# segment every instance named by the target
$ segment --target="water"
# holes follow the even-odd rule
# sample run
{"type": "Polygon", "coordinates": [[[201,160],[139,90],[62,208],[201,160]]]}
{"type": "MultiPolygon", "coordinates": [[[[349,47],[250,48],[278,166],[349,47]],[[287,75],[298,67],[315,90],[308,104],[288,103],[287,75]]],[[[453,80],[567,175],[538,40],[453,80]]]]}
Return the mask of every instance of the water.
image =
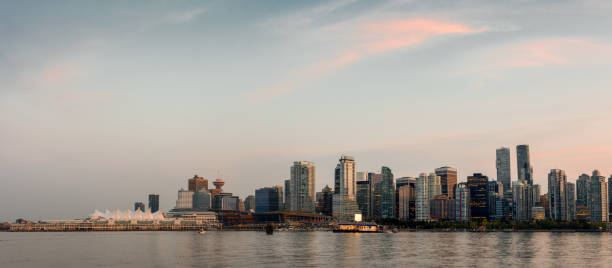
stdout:
{"type": "Polygon", "coordinates": [[[307,267],[328,266],[373,267],[494,267],[503,266],[532,267],[612,267],[612,233],[553,233],[549,232],[527,233],[435,233],[431,232],[360,234],[339,234],[328,232],[279,232],[269,236],[262,232],[209,232],[203,235],[196,232],[119,232],[59,233],[12,233],[0,232],[0,267],[214,267],[238,266],[261,267],[307,267]]]}

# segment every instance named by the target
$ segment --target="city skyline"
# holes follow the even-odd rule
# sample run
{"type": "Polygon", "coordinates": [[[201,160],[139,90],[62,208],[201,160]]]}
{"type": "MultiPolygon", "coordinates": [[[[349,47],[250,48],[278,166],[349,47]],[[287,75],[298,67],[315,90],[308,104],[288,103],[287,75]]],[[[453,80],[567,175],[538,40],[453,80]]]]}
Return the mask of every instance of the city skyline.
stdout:
{"type": "Polygon", "coordinates": [[[359,171],[380,171],[381,166],[389,166],[396,178],[433,172],[444,165],[458,169],[458,183],[475,173],[496,177],[494,150],[500,147],[511,148],[511,179],[517,180],[516,145],[529,144],[534,183],[545,187],[550,169],[563,169],[571,183],[581,174],[597,169],[611,175],[612,144],[609,100],[612,95],[609,63],[612,58],[612,37],[610,33],[612,3],[605,1],[470,2],[337,0],[282,3],[265,1],[205,2],[182,2],[152,1],[147,3],[19,2],[3,3],[0,12],[0,137],[1,222],[17,218],[76,218],[90,213],[93,208],[132,208],[135,201],[146,203],[148,193],[159,193],[160,210],[166,211],[175,205],[176,190],[186,186],[183,179],[196,173],[212,182],[220,171],[229,191],[243,198],[259,188],[278,185],[288,178],[287,163],[304,160],[316,163],[316,191],[332,184],[339,154],[352,155],[359,161],[359,171]]]}

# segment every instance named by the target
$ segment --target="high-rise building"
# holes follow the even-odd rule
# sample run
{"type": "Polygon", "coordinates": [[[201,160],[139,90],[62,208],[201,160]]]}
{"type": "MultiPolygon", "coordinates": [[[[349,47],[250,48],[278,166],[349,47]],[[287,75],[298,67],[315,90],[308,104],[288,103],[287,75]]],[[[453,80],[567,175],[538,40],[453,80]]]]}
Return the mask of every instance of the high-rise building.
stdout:
{"type": "Polygon", "coordinates": [[[608,180],[608,203],[609,217],[609,221],[612,221],[612,175],[611,175],[608,180]]]}
{"type": "Polygon", "coordinates": [[[371,193],[370,194],[370,210],[369,214],[371,218],[381,218],[380,203],[381,199],[380,190],[380,183],[382,179],[381,174],[369,172],[368,175],[368,180],[370,184],[371,193]]]}
{"type": "Polygon", "coordinates": [[[290,199],[291,197],[290,209],[294,211],[300,211],[315,212],[315,168],[314,163],[306,161],[296,161],[291,168],[290,191],[290,199]]]}
{"type": "Polygon", "coordinates": [[[430,219],[430,206],[429,208],[430,203],[429,192],[430,194],[429,186],[429,182],[428,177],[426,173],[421,173],[416,180],[416,221],[426,221],[430,219]]]}
{"type": "MultiPolygon", "coordinates": [[[[537,199],[535,193],[539,187],[534,187],[537,185],[529,185],[527,181],[523,180],[519,180],[512,183],[514,184],[512,186],[513,191],[512,195],[513,199],[513,219],[516,221],[530,221],[533,214],[532,209],[537,202],[533,198],[540,200],[538,196],[537,199]]],[[[545,205],[548,206],[548,200],[545,205]]]]}
{"type": "Polygon", "coordinates": [[[489,209],[489,217],[491,220],[495,220],[503,218],[503,195],[504,189],[503,184],[499,181],[489,181],[488,183],[489,201],[488,199],[489,209]]]}
{"type": "Polygon", "coordinates": [[[327,185],[326,185],[317,199],[317,208],[316,210],[317,212],[327,216],[332,216],[332,208],[333,194],[333,190],[327,185]]]}
{"type": "Polygon", "coordinates": [[[586,221],[590,220],[590,209],[589,205],[590,201],[590,193],[591,177],[587,174],[581,174],[576,181],[576,220],[581,220],[586,221]]]}
{"type": "Polygon", "coordinates": [[[178,191],[178,197],[176,203],[175,209],[192,209],[193,207],[193,197],[194,193],[195,192],[182,189],[178,191]]]}
{"type": "Polygon", "coordinates": [[[194,175],[194,177],[189,179],[188,182],[188,190],[191,191],[195,192],[199,191],[202,188],[207,191],[208,189],[208,180],[204,178],[197,176],[199,175],[194,175]]]}
{"type": "Polygon", "coordinates": [[[512,191],[511,186],[511,170],[510,149],[503,147],[496,150],[496,162],[497,176],[497,180],[503,184],[504,189],[503,196],[510,197],[512,191]]]}
{"type": "Polygon", "coordinates": [[[470,192],[470,188],[469,188],[467,183],[459,183],[455,188],[455,217],[456,221],[471,221],[471,210],[470,212],[471,205],[470,196],[471,196],[470,192]]]}
{"type": "Polygon", "coordinates": [[[159,211],[159,195],[157,194],[149,194],[148,199],[148,206],[152,214],[158,211],[159,211]]]}
{"type": "Polygon", "coordinates": [[[356,175],[356,180],[357,182],[362,181],[367,181],[368,179],[368,172],[357,172],[356,175]]]}
{"type": "Polygon", "coordinates": [[[567,194],[568,212],[568,221],[574,221],[576,218],[576,191],[575,184],[573,183],[568,182],[566,185],[567,194]]]}
{"type": "Polygon", "coordinates": [[[518,179],[521,180],[526,180],[529,185],[533,185],[533,168],[530,162],[530,156],[529,145],[517,145],[517,157],[518,179]]]}
{"type": "Polygon", "coordinates": [[[240,200],[238,196],[227,196],[223,195],[221,200],[222,204],[221,209],[223,211],[240,211],[240,200]]]}
{"type": "Polygon", "coordinates": [[[431,200],[435,197],[441,195],[442,195],[442,187],[441,180],[440,176],[439,176],[434,173],[429,173],[427,177],[428,187],[428,199],[431,200]]]}
{"type": "Polygon", "coordinates": [[[255,212],[260,213],[277,211],[281,210],[280,206],[281,202],[279,201],[282,195],[282,191],[280,191],[279,187],[266,187],[255,190],[255,212]]]}
{"type": "Polygon", "coordinates": [[[402,186],[408,185],[410,183],[411,177],[400,177],[402,178],[397,178],[395,184],[395,218],[399,219],[399,188],[402,186]]]}
{"type": "Polygon", "coordinates": [[[607,222],[609,213],[608,204],[608,190],[606,180],[604,176],[602,176],[598,170],[594,170],[591,178],[590,185],[590,200],[589,204],[590,210],[590,221],[595,222],[607,222]]]}
{"type": "MultiPolygon", "coordinates": [[[[545,218],[550,218],[550,211],[548,197],[548,193],[540,196],[539,201],[540,199],[540,203],[544,209],[545,213],[545,218]]],[[[533,213],[532,214],[533,216],[533,213]]]]}
{"type": "Polygon", "coordinates": [[[332,213],[335,218],[341,221],[350,221],[354,220],[355,214],[360,214],[360,211],[356,201],[356,164],[354,158],[351,156],[342,155],[335,170],[335,185],[332,208],[332,213]]]}
{"type": "Polygon", "coordinates": [[[455,203],[455,199],[451,199],[445,195],[438,195],[431,199],[430,204],[430,216],[432,220],[455,220],[456,216],[455,215],[456,210],[455,203]]]}
{"type": "Polygon", "coordinates": [[[250,195],[246,197],[244,201],[245,209],[247,211],[255,211],[255,197],[254,195],[250,195]]]}
{"type": "Polygon", "coordinates": [[[457,183],[457,169],[450,167],[446,166],[439,168],[435,169],[435,174],[440,177],[441,190],[441,194],[450,197],[452,200],[454,197],[454,188],[457,183]]]}
{"type": "Polygon", "coordinates": [[[548,180],[549,206],[551,219],[558,221],[568,221],[569,208],[567,200],[567,189],[566,191],[567,181],[566,176],[564,171],[559,169],[552,169],[548,176],[548,180]]]}
{"type": "Polygon", "coordinates": [[[415,220],[416,210],[416,179],[412,178],[407,178],[407,182],[401,184],[397,186],[398,198],[398,218],[402,220],[415,220]]]}
{"type": "Polygon", "coordinates": [[[387,219],[394,218],[395,214],[395,190],[394,179],[393,175],[391,171],[388,167],[383,166],[381,169],[382,180],[380,184],[381,192],[381,219],[387,219]]]}
{"type": "Polygon", "coordinates": [[[483,175],[479,173],[476,173],[471,176],[468,176],[467,181],[468,186],[470,189],[470,199],[471,221],[481,221],[489,217],[488,202],[488,177],[483,175]]]}
{"type": "Polygon", "coordinates": [[[134,207],[134,211],[136,211],[140,210],[141,212],[145,212],[145,204],[141,202],[135,202],[134,207]]]}
{"type": "Polygon", "coordinates": [[[362,181],[361,180],[356,182],[357,190],[356,200],[359,208],[364,218],[369,218],[372,216],[368,213],[370,212],[370,204],[371,204],[370,200],[371,194],[370,183],[368,180],[362,181]]]}
{"type": "MultiPolygon", "coordinates": [[[[276,188],[278,193],[279,193],[278,204],[278,210],[280,211],[284,210],[284,195],[283,186],[279,185],[277,185],[273,187],[276,188]]],[[[316,203],[316,199],[312,200],[316,203]]],[[[315,206],[317,205],[315,204],[314,204],[315,206]]],[[[315,210],[311,211],[314,212],[314,211],[315,210]]]]}
{"type": "Polygon", "coordinates": [[[290,205],[291,201],[290,193],[291,191],[291,180],[285,180],[284,183],[285,187],[284,198],[284,210],[290,211],[291,209],[290,205]]]}
{"type": "Polygon", "coordinates": [[[199,191],[195,192],[193,195],[193,208],[194,210],[203,211],[207,211],[211,209],[211,202],[212,202],[210,193],[204,188],[202,186],[199,191]]]}

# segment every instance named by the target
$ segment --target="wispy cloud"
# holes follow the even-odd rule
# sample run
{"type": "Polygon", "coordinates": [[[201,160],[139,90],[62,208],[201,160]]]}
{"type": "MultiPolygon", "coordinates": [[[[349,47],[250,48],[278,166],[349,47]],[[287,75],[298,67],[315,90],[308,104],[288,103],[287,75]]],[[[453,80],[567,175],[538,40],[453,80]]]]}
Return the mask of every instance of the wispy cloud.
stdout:
{"type": "Polygon", "coordinates": [[[68,81],[75,78],[80,75],[82,75],[84,71],[78,64],[72,63],[59,63],[50,66],[42,71],[41,82],[45,84],[52,84],[64,82],[68,81]]]}
{"type": "Polygon", "coordinates": [[[168,15],[164,17],[163,22],[165,23],[176,24],[180,24],[187,23],[195,19],[199,16],[203,14],[208,10],[203,8],[199,8],[197,9],[193,9],[180,12],[176,12],[169,14],[168,15]]]}
{"type": "Polygon", "coordinates": [[[400,20],[385,20],[366,22],[349,29],[349,44],[344,46],[330,58],[321,60],[299,68],[283,77],[277,84],[255,91],[248,96],[251,103],[258,103],[272,99],[288,93],[307,82],[318,79],[329,74],[335,70],[340,69],[363,59],[385,53],[418,45],[436,37],[448,35],[467,34],[481,32],[487,28],[474,28],[461,23],[430,19],[422,18],[400,20]]]}

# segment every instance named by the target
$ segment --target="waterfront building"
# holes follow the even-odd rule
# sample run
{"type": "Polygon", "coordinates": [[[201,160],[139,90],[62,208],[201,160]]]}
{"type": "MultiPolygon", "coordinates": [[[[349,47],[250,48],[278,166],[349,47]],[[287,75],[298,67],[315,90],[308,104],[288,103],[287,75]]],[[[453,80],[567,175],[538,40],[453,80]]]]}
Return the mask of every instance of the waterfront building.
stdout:
{"type": "Polygon", "coordinates": [[[539,201],[540,199],[540,205],[541,203],[545,211],[545,217],[549,219],[550,217],[550,212],[548,198],[548,193],[540,196],[539,201]]]}
{"type": "Polygon", "coordinates": [[[585,221],[590,220],[590,210],[589,206],[590,200],[590,191],[591,177],[587,174],[581,174],[576,181],[576,220],[581,220],[585,221]]]}
{"type": "Polygon", "coordinates": [[[189,179],[188,182],[188,190],[191,191],[196,192],[200,190],[202,188],[206,191],[208,191],[208,180],[204,178],[197,176],[199,175],[194,175],[194,177],[189,179]]]}
{"type": "Polygon", "coordinates": [[[194,210],[203,211],[207,211],[211,209],[211,202],[212,202],[210,193],[204,188],[202,186],[199,191],[195,192],[193,195],[193,208],[194,210]]]}
{"type": "Polygon", "coordinates": [[[482,174],[478,173],[474,173],[472,176],[468,176],[467,181],[468,186],[470,189],[470,199],[471,221],[481,221],[489,217],[488,202],[488,177],[482,174]]]}
{"type": "Polygon", "coordinates": [[[425,221],[430,219],[430,211],[429,204],[430,206],[429,192],[430,194],[429,188],[429,184],[428,177],[426,173],[421,173],[416,180],[416,221],[425,221]]]}
{"type": "Polygon", "coordinates": [[[233,195],[232,193],[227,193],[223,192],[213,196],[211,195],[212,204],[211,205],[211,209],[215,211],[222,211],[223,209],[223,198],[225,197],[229,197],[233,195]]]}
{"type": "Polygon", "coordinates": [[[544,207],[534,207],[532,208],[532,212],[531,219],[534,220],[542,220],[546,219],[546,216],[544,207]]]}
{"type": "Polygon", "coordinates": [[[145,212],[145,204],[141,202],[135,202],[134,207],[134,211],[138,211],[140,210],[141,212],[145,212]]]}
{"type": "Polygon", "coordinates": [[[611,221],[612,221],[612,175],[611,175],[608,180],[608,204],[609,216],[608,220],[611,221]]]}
{"type": "Polygon", "coordinates": [[[321,194],[320,195],[318,199],[317,197],[317,207],[316,212],[328,216],[332,216],[333,193],[333,191],[327,184],[322,190],[321,194]]]}
{"type": "Polygon", "coordinates": [[[355,214],[360,214],[360,211],[356,201],[356,164],[354,159],[352,156],[342,155],[335,170],[335,179],[334,181],[335,185],[332,208],[332,216],[341,221],[350,221],[354,220],[355,214]]]}
{"type": "Polygon", "coordinates": [[[194,193],[195,192],[182,189],[178,191],[178,197],[176,203],[175,209],[192,209],[193,207],[193,197],[194,193]]]}
{"type": "Polygon", "coordinates": [[[534,189],[533,185],[528,184],[528,182],[524,180],[514,181],[512,186],[513,190],[512,197],[513,195],[513,219],[516,221],[530,221],[532,214],[532,208],[535,201],[533,200],[534,196],[534,189]]]}
{"type": "Polygon", "coordinates": [[[488,198],[489,210],[489,218],[492,220],[500,219],[503,218],[503,195],[504,191],[503,184],[498,181],[488,181],[488,192],[489,200],[488,198]]]}
{"type": "Polygon", "coordinates": [[[439,195],[430,200],[430,218],[433,220],[455,220],[456,216],[455,215],[456,210],[455,203],[455,199],[451,199],[445,195],[439,195]]]}
{"type": "Polygon", "coordinates": [[[457,182],[457,169],[446,166],[439,168],[435,169],[435,174],[440,177],[441,193],[443,195],[445,195],[454,200],[454,189],[457,182]]]}
{"type": "Polygon", "coordinates": [[[402,186],[409,185],[410,181],[413,178],[409,177],[400,177],[402,178],[397,178],[395,184],[395,218],[398,218],[399,220],[399,188],[402,186]]]}
{"type": "Polygon", "coordinates": [[[381,192],[381,219],[387,219],[394,218],[395,214],[395,191],[394,178],[390,168],[383,166],[381,169],[382,180],[380,184],[381,192]]]}
{"type": "Polygon", "coordinates": [[[357,172],[356,175],[356,180],[357,182],[362,181],[367,181],[368,179],[368,172],[357,172]]]}
{"type": "Polygon", "coordinates": [[[606,181],[605,177],[600,174],[598,170],[594,170],[590,182],[590,198],[589,202],[590,212],[590,221],[595,222],[607,222],[609,213],[608,206],[608,190],[606,181]]]}
{"type": "Polygon", "coordinates": [[[442,190],[441,180],[440,176],[439,176],[434,173],[430,173],[427,177],[428,183],[428,199],[431,200],[435,197],[441,195],[442,195],[441,188],[442,190]]]}
{"type": "Polygon", "coordinates": [[[159,211],[159,195],[157,194],[149,194],[148,199],[148,208],[150,209],[151,213],[155,213],[155,212],[159,211]]]}
{"type": "Polygon", "coordinates": [[[518,179],[521,180],[526,180],[529,185],[533,185],[533,168],[530,162],[530,156],[529,145],[518,145],[516,149],[517,151],[517,157],[518,179]]]}
{"type": "Polygon", "coordinates": [[[290,196],[291,200],[290,205],[290,210],[296,211],[315,212],[315,168],[314,163],[306,161],[296,161],[291,168],[290,191],[291,192],[290,196]]]}
{"type": "Polygon", "coordinates": [[[211,194],[211,198],[213,198],[217,195],[222,193],[225,191],[221,188],[223,187],[225,183],[221,178],[217,178],[213,183],[213,184],[215,187],[215,189],[210,189],[209,191],[211,194]]]}
{"type": "Polygon", "coordinates": [[[222,202],[221,211],[240,211],[239,207],[239,203],[240,201],[238,196],[223,196],[222,198],[222,202]]]}
{"type": "Polygon", "coordinates": [[[564,171],[559,169],[552,169],[548,176],[548,180],[549,206],[551,219],[558,221],[568,221],[569,207],[567,201],[567,192],[566,188],[567,182],[566,176],[564,171]]]}
{"type": "Polygon", "coordinates": [[[503,184],[504,191],[502,195],[510,197],[512,191],[511,186],[511,170],[510,149],[503,147],[496,150],[496,160],[497,180],[503,184]]]}
{"type": "Polygon", "coordinates": [[[371,194],[370,183],[366,178],[365,182],[364,180],[360,180],[356,182],[357,189],[357,193],[356,198],[358,206],[364,218],[369,218],[372,216],[369,214],[370,210],[370,205],[371,203],[370,198],[371,194]]]}
{"type": "Polygon", "coordinates": [[[282,191],[277,187],[266,187],[255,190],[255,212],[258,213],[270,212],[277,211],[281,210],[280,204],[282,203],[278,200],[282,197],[282,191]]]}
{"type": "Polygon", "coordinates": [[[397,188],[398,194],[398,218],[402,220],[414,220],[415,218],[416,206],[415,208],[416,202],[416,179],[410,177],[407,184],[402,184],[397,188]]]}
{"type": "Polygon", "coordinates": [[[380,218],[381,216],[380,206],[381,196],[380,189],[381,189],[379,185],[382,180],[381,174],[370,172],[368,174],[368,180],[370,184],[371,191],[370,196],[370,209],[369,214],[371,218],[380,218]]]}
{"type": "Polygon", "coordinates": [[[470,208],[471,210],[470,202],[471,204],[470,198],[471,194],[470,193],[470,189],[467,183],[458,183],[455,190],[455,217],[456,221],[471,221],[471,215],[470,208]]]}
{"type": "Polygon", "coordinates": [[[255,201],[256,203],[255,197],[254,195],[250,195],[246,197],[244,201],[245,206],[245,210],[249,212],[251,211],[255,211],[255,201]]]}
{"type": "Polygon", "coordinates": [[[290,195],[291,191],[291,181],[290,179],[284,181],[285,188],[284,197],[284,210],[289,211],[291,211],[290,202],[291,204],[291,199],[290,195]]]}
{"type": "MultiPolygon", "coordinates": [[[[283,199],[284,195],[283,186],[279,185],[275,185],[277,186],[274,186],[279,194],[278,203],[278,209],[279,211],[284,210],[284,201],[283,199]]],[[[315,202],[314,206],[316,207],[316,199],[312,200],[315,202]]],[[[313,211],[314,213],[314,210],[313,211]]]]}
{"type": "Polygon", "coordinates": [[[568,221],[572,221],[576,220],[576,193],[575,184],[573,183],[567,182],[569,183],[566,183],[567,196],[568,212],[568,221]]]}

